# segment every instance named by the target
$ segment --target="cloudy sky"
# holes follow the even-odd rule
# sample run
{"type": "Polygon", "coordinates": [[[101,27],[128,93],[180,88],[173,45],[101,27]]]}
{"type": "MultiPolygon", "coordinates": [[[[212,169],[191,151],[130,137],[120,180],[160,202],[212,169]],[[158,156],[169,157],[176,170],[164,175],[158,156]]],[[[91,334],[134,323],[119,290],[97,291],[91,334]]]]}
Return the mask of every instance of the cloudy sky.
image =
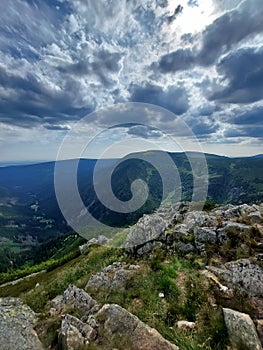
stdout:
{"type": "MultiPolygon", "coordinates": [[[[178,118],[189,127],[205,152],[233,156],[263,153],[263,7],[262,0],[47,0],[0,0],[0,161],[35,160],[55,159],[60,145],[67,133],[74,131],[77,144],[79,138],[84,137],[86,142],[98,134],[86,156],[99,157],[102,149],[114,143],[123,142],[110,154],[116,156],[141,148],[147,148],[142,140],[147,140],[150,149],[153,145],[171,150],[177,150],[172,143],[179,143],[178,118]],[[133,117],[124,107],[128,101],[152,104],[162,107],[173,113],[175,118],[165,114],[158,118],[145,109],[142,114],[135,108],[133,117]],[[76,128],[77,122],[90,113],[85,119],[85,135],[76,128]],[[129,125],[134,120],[146,125],[129,125]],[[124,125],[108,130],[114,123],[124,125]],[[117,116],[116,108],[124,112],[117,116]],[[169,144],[169,135],[175,140],[169,144]]],[[[195,142],[189,142],[188,149],[195,149],[195,142]]],[[[189,135],[180,135],[189,141],[189,135]]],[[[69,147],[74,148],[74,142],[69,147]]]]}

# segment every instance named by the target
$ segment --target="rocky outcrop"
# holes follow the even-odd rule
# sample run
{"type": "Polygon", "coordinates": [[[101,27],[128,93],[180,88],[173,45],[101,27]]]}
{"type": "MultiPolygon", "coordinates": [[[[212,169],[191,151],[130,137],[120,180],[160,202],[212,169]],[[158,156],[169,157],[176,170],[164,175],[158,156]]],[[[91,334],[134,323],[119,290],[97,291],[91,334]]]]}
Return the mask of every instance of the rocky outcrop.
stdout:
{"type": "Polygon", "coordinates": [[[225,283],[229,288],[241,290],[241,291],[245,292],[251,296],[263,297],[263,270],[257,265],[253,263],[248,259],[242,259],[227,263],[218,268],[210,266],[207,266],[207,269],[214,273],[217,277],[225,283]]]}
{"type": "Polygon", "coordinates": [[[67,314],[62,316],[62,321],[61,326],[58,337],[60,346],[64,350],[73,350],[80,349],[86,345],[88,345],[91,341],[96,339],[97,335],[97,331],[88,324],[83,322],[77,318],[73,316],[67,314]]]}
{"type": "Polygon", "coordinates": [[[232,239],[234,234],[240,234],[238,235],[245,234],[249,234],[251,230],[251,226],[235,222],[234,222],[228,221],[230,222],[226,222],[223,227],[217,230],[217,236],[219,244],[222,245],[228,243],[232,239]]]}
{"type": "MultiPolygon", "coordinates": [[[[229,205],[217,208],[209,212],[192,210],[189,203],[180,203],[182,204],[161,207],[155,214],[149,215],[144,215],[134,226],[130,227],[126,241],[125,248],[128,253],[135,253],[138,255],[148,254],[158,247],[184,254],[195,252],[206,256],[207,246],[215,245],[219,248],[224,245],[234,247],[243,244],[243,250],[249,251],[249,247],[251,235],[258,233],[263,235],[263,205],[248,205],[244,204],[239,206],[229,205]],[[248,242],[248,246],[243,242],[248,242]]],[[[260,253],[260,244],[262,244],[258,235],[255,245],[260,253]]],[[[227,246],[224,250],[227,251],[227,246]]]]}
{"type": "Polygon", "coordinates": [[[96,316],[97,321],[101,324],[99,336],[105,340],[110,344],[115,343],[114,346],[125,349],[136,350],[178,350],[178,347],[170,343],[166,340],[154,329],[146,325],[133,315],[118,305],[114,304],[106,304],[101,309],[96,316]]]}
{"type": "Polygon", "coordinates": [[[252,350],[262,350],[262,349],[255,326],[252,320],[249,315],[230,309],[224,308],[223,311],[225,323],[228,331],[229,337],[231,343],[234,348],[252,350]]]}
{"type": "Polygon", "coordinates": [[[105,245],[109,244],[110,240],[106,237],[103,235],[99,235],[98,238],[93,238],[91,239],[86,243],[80,246],[79,247],[80,252],[81,254],[85,253],[90,246],[95,245],[105,245]]]}
{"type": "Polygon", "coordinates": [[[87,293],[82,289],[78,288],[73,285],[69,285],[67,289],[64,291],[63,295],[59,295],[50,301],[50,307],[51,305],[50,314],[61,313],[66,305],[70,305],[81,312],[87,315],[91,314],[98,310],[99,306],[97,302],[87,293]]]}
{"type": "Polygon", "coordinates": [[[9,297],[7,298],[0,298],[0,346],[1,350],[43,350],[44,348],[39,339],[37,334],[33,328],[37,318],[34,312],[18,298],[13,298],[9,297]]]}
{"type": "Polygon", "coordinates": [[[128,237],[127,235],[125,246],[126,251],[132,252],[147,243],[155,240],[159,238],[163,234],[165,230],[168,226],[168,221],[167,221],[157,214],[150,215],[145,215],[133,226],[129,230],[128,237]]]}
{"type": "MultiPolygon", "coordinates": [[[[178,347],[170,343],[166,340],[154,329],[146,325],[135,316],[120,306],[115,304],[106,304],[99,309],[96,301],[89,296],[85,291],[70,285],[64,293],[63,301],[75,306],[75,307],[84,309],[88,314],[84,313],[81,319],[68,314],[62,315],[62,320],[58,338],[61,350],[71,350],[80,349],[85,346],[93,343],[113,348],[136,350],[178,350],[178,347]]],[[[113,269],[112,265],[108,270],[113,269]]]]}
{"type": "Polygon", "coordinates": [[[134,273],[139,267],[138,265],[129,265],[123,262],[115,262],[105,268],[99,273],[95,275],[91,276],[85,288],[85,289],[90,290],[95,290],[99,288],[104,288],[109,289],[125,287],[127,281],[130,275],[134,273]]]}
{"type": "Polygon", "coordinates": [[[195,245],[199,253],[204,254],[206,253],[206,244],[215,244],[217,239],[217,235],[215,231],[215,230],[205,227],[197,227],[194,229],[195,245]]]}

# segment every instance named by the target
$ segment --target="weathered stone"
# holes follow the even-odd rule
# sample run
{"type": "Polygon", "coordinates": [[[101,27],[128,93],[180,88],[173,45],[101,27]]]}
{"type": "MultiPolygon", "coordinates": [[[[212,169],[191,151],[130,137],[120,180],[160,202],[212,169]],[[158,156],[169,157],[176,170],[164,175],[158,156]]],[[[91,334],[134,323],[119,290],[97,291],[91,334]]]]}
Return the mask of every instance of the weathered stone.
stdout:
{"type": "Polygon", "coordinates": [[[33,327],[37,319],[35,313],[31,310],[29,306],[25,305],[21,300],[17,298],[8,297],[6,298],[0,298],[0,346],[1,350],[43,350],[44,348],[39,339],[33,327]]]}
{"type": "Polygon", "coordinates": [[[58,295],[50,301],[51,308],[54,309],[58,311],[62,309],[64,304],[63,295],[58,295]]]}
{"type": "Polygon", "coordinates": [[[236,219],[240,217],[241,215],[241,211],[239,206],[231,205],[233,204],[228,204],[228,205],[217,208],[213,211],[215,215],[223,219],[224,220],[236,219]]]}
{"type": "Polygon", "coordinates": [[[77,318],[73,316],[67,314],[62,316],[62,321],[61,328],[59,332],[59,343],[62,349],[63,350],[73,350],[78,349],[86,345],[91,341],[95,340],[97,336],[97,331],[88,324],[83,322],[77,318]]]}
{"type": "Polygon", "coordinates": [[[175,242],[173,245],[174,248],[178,253],[187,254],[191,252],[194,252],[196,250],[194,246],[190,243],[186,243],[182,242],[178,241],[180,242],[175,242]]]}
{"type": "Polygon", "coordinates": [[[162,247],[163,246],[162,242],[157,241],[159,242],[153,241],[155,242],[148,242],[137,250],[137,254],[140,256],[146,255],[150,253],[154,250],[162,247]]]}
{"type": "Polygon", "coordinates": [[[249,259],[241,259],[236,261],[230,262],[223,265],[219,268],[208,266],[207,269],[213,272],[218,278],[223,280],[230,288],[235,288],[245,292],[252,296],[263,297],[263,271],[257,264],[251,263],[249,259]]]}
{"type": "Polygon", "coordinates": [[[172,243],[172,242],[180,240],[182,238],[190,235],[190,233],[185,224],[179,224],[175,226],[173,232],[166,233],[166,240],[168,244],[172,243]]]}
{"type": "Polygon", "coordinates": [[[161,236],[164,232],[168,225],[168,222],[163,219],[163,218],[156,214],[150,215],[145,215],[133,226],[129,229],[129,233],[126,239],[125,249],[130,252],[139,247],[147,243],[147,242],[155,240],[161,236]]]}
{"type": "Polygon", "coordinates": [[[137,265],[130,265],[130,266],[125,263],[121,262],[115,262],[105,268],[99,273],[95,275],[91,276],[85,288],[90,289],[104,288],[108,288],[125,287],[128,278],[132,273],[140,267],[137,265]]]}
{"type": "Polygon", "coordinates": [[[86,243],[80,246],[79,247],[80,253],[83,254],[90,246],[95,245],[105,245],[109,244],[110,240],[111,239],[109,239],[103,235],[99,235],[98,238],[93,238],[91,239],[86,243]]]}
{"type": "Polygon", "coordinates": [[[202,226],[211,227],[216,226],[217,222],[217,218],[212,212],[208,213],[207,213],[203,211],[192,211],[188,213],[187,213],[185,217],[183,222],[186,226],[188,230],[194,227],[198,226],[202,226]]]}
{"type": "Polygon", "coordinates": [[[170,343],[161,336],[155,329],[151,328],[142,322],[135,316],[116,304],[106,304],[101,308],[96,316],[98,323],[100,323],[99,332],[99,336],[112,346],[120,348],[125,346],[132,350],[178,350],[178,347],[170,343]]]}
{"type": "Polygon", "coordinates": [[[233,346],[239,348],[239,349],[244,348],[250,350],[262,350],[262,349],[256,330],[255,326],[252,320],[249,315],[230,309],[224,308],[223,311],[225,323],[228,331],[230,341],[233,346]]]}
{"type": "Polygon", "coordinates": [[[256,323],[256,327],[259,338],[260,341],[263,346],[263,319],[259,319],[261,320],[257,320],[256,323]]]}
{"type": "Polygon", "coordinates": [[[263,220],[261,215],[259,211],[251,213],[248,215],[249,221],[250,219],[251,224],[262,224],[263,220]]]}
{"type": "Polygon", "coordinates": [[[196,325],[195,322],[192,322],[181,320],[177,322],[177,327],[180,329],[190,329],[190,330],[195,328],[196,325]]]}
{"type": "Polygon", "coordinates": [[[69,287],[64,291],[63,298],[63,302],[66,304],[70,303],[71,304],[77,309],[83,312],[84,313],[91,314],[97,311],[99,307],[96,301],[87,293],[82,289],[78,288],[77,287],[73,285],[69,285],[69,287]]]}
{"type": "Polygon", "coordinates": [[[206,252],[206,244],[212,244],[216,243],[216,237],[217,239],[216,232],[212,229],[204,227],[196,227],[194,230],[195,241],[195,245],[197,249],[201,254],[205,254],[206,252]]]}
{"type": "Polygon", "coordinates": [[[251,230],[251,226],[234,222],[227,222],[225,226],[217,230],[217,237],[220,245],[221,244],[226,244],[231,238],[234,232],[235,233],[240,233],[249,234],[251,230]]]}
{"type": "Polygon", "coordinates": [[[60,331],[58,336],[60,348],[63,350],[73,350],[82,348],[85,344],[85,340],[80,331],[66,319],[63,319],[62,322],[60,331]]]}

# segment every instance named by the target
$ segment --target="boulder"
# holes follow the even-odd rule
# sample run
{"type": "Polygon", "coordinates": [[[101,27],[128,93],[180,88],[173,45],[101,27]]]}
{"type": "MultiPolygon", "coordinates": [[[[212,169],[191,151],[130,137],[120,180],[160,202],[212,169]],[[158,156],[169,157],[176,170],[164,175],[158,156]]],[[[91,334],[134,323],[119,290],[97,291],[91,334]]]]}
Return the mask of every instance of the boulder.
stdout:
{"type": "Polygon", "coordinates": [[[156,249],[161,248],[163,246],[162,242],[158,241],[154,241],[152,242],[148,242],[144,245],[137,249],[137,254],[140,256],[146,255],[150,253],[156,249]]]}
{"type": "Polygon", "coordinates": [[[43,350],[44,348],[38,337],[36,332],[33,328],[37,320],[36,314],[26,305],[18,298],[6,297],[8,298],[0,298],[0,346],[1,350],[43,350]]]}
{"type": "Polygon", "coordinates": [[[127,252],[133,252],[148,242],[158,239],[163,234],[165,230],[168,226],[168,221],[164,220],[162,217],[157,214],[150,215],[145,215],[141,218],[139,220],[136,224],[130,227],[128,235],[125,244],[125,248],[127,252]]]}
{"type": "Polygon", "coordinates": [[[105,245],[109,244],[110,240],[111,239],[109,239],[103,235],[99,235],[98,238],[93,238],[91,239],[86,243],[80,246],[79,247],[80,252],[81,254],[85,253],[90,246],[95,245],[105,245]]]}
{"type": "Polygon", "coordinates": [[[72,350],[79,349],[89,344],[91,340],[96,340],[97,332],[88,324],[81,321],[77,318],[73,316],[67,314],[62,316],[62,321],[60,330],[58,336],[59,344],[62,350],[72,350]]]}
{"type": "Polygon", "coordinates": [[[236,206],[231,204],[228,204],[228,205],[217,208],[213,211],[214,214],[219,217],[223,220],[231,220],[239,218],[241,215],[241,211],[240,206],[236,206]]]}
{"type": "Polygon", "coordinates": [[[109,288],[107,289],[125,287],[128,278],[132,273],[140,267],[137,265],[128,265],[123,262],[115,262],[105,268],[99,273],[92,276],[89,280],[85,288],[86,289],[90,289],[95,290],[99,288],[109,288]]]}
{"type": "Polygon", "coordinates": [[[92,314],[98,310],[99,306],[95,300],[87,293],[82,289],[78,288],[77,287],[73,285],[69,285],[69,287],[64,291],[63,298],[63,303],[66,304],[71,304],[74,306],[73,307],[86,314],[92,314]]]}
{"type": "Polygon", "coordinates": [[[262,224],[263,220],[262,216],[259,211],[255,211],[257,212],[253,212],[248,215],[249,221],[250,219],[251,224],[262,224]]]}
{"type": "Polygon", "coordinates": [[[180,240],[180,239],[185,237],[190,236],[190,233],[185,224],[179,224],[175,226],[172,232],[166,232],[166,242],[169,244],[173,243],[172,242],[180,240]]]}
{"type": "Polygon", "coordinates": [[[205,254],[206,252],[206,244],[215,244],[216,242],[217,236],[215,230],[205,227],[197,227],[194,229],[195,245],[197,249],[201,254],[205,254]]]}
{"type": "Polygon", "coordinates": [[[249,315],[230,309],[224,308],[223,311],[225,323],[228,331],[229,338],[231,343],[234,348],[252,350],[262,350],[262,349],[255,325],[249,315]]]}
{"type": "Polygon", "coordinates": [[[128,348],[132,350],[178,350],[178,347],[165,340],[155,329],[151,328],[142,322],[135,316],[116,304],[105,304],[99,311],[96,316],[97,321],[100,325],[99,330],[99,335],[102,340],[111,346],[119,348],[128,348]]]}
{"type": "Polygon", "coordinates": [[[180,241],[178,242],[174,242],[173,247],[177,252],[183,254],[187,254],[195,251],[196,250],[194,246],[190,243],[185,243],[180,241]]]}
{"type": "Polygon", "coordinates": [[[223,265],[219,268],[208,266],[207,269],[212,272],[220,279],[224,281],[228,287],[237,289],[243,291],[252,296],[263,297],[263,270],[257,264],[251,263],[249,259],[240,259],[240,260],[229,262],[223,265]]]}
{"type": "Polygon", "coordinates": [[[198,226],[202,226],[211,227],[216,226],[217,222],[217,217],[211,212],[208,213],[203,211],[191,211],[186,214],[183,222],[186,226],[188,230],[194,227],[198,226]]]}
{"type": "Polygon", "coordinates": [[[217,236],[219,244],[225,244],[230,240],[233,235],[233,233],[242,234],[240,233],[249,234],[251,230],[251,226],[235,222],[230,222],[232,221],[225,223],[225,226],[217,230],[217,236]]]}

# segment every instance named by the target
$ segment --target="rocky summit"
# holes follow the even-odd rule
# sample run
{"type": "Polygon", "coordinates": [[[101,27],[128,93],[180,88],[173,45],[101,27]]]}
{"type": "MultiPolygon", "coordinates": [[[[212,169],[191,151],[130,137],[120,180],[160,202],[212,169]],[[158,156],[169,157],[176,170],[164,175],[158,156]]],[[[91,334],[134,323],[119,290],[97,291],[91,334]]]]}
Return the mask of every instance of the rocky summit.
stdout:
{"type": "Polygon", "coordinates": [[[52,270],[23,279],[0,288],[0,336],[1,350],[35,350],[39,349],[66,350],[90,349],[107,350],[171,350],[204,349],[237,350],[241,349],[262,350],[263,332],[263,204],[215,206],[212,210],[196,210],[194,206],[186,202],[175,205],[164,205],[154,213],[142,216],[136,224],[108,239],[104,236],[91,240],[79,248],[79,255],[67,263],[52,270]]]}

